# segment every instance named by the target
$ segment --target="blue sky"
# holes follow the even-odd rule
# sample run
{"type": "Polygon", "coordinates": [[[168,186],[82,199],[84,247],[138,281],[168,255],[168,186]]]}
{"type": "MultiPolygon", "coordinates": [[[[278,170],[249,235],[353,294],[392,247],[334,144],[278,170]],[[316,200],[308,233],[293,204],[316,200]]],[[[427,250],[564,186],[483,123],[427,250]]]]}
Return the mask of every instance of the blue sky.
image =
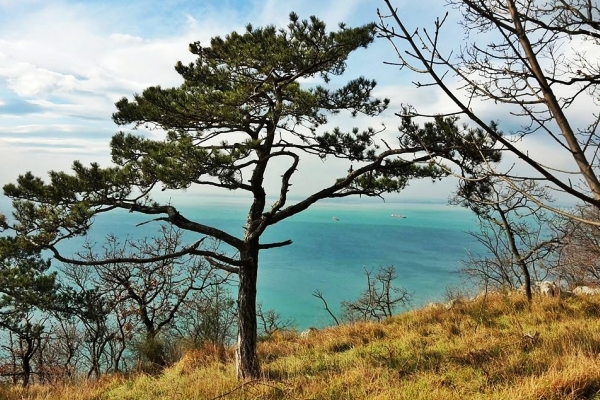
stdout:
{"type": "MultiPolygon", "coordinates": [[[[255,26],[270,24],[284,27],[292,10],[304,18],[314,15],[324,20],[333,30],[340,21],[353,26],[377,20],[376,9],[386,7],[382,0],[339,0],[301,1],[279,0],[256,1],[244,0],[118,0],[0,0],[0,184],[12,181],[20,174],[30,170],[41,176],[48,170],[66,170],[76,158],[84,162],[97,161],[108,166],[110,137],[120,129],[110,121],[115,101],[152,85],[175,86],[182,82],[173,67],[177,60],[188,62],[194,59],[187,49],[191,41],[207,42],[211,37],[242,29],[249,21],[255,26]]],[[[393,136],[398,120],[393,115],[403,102],[430,108],[432,113],[450,110],[453,106],[440,93],[414,88],[415,75],[384,65],[383,61],[395,61],[390,44],[380,39],[368,49],[359,51],[349,59],[348,80],[361,75],[378,80],[378,94],[392,99],[390,111],[376,120],[355,120],[350,123],[364,126],[385,123],[388,128],[387,134],[393,136]]],[[[428,25],[446,11],[441,0],[395,0],[401,16],[414,27],[428,25]]],[[[335,162],[324,164],[317,161],[305,166],[295,185],[300,190],[327,185],[348,167],[335,162]]],[[[427,182],[412,184],[403,197],[407,199],[427,198],[446,199],[454,183],[448,182],[432,186],[427,182]]],[[[458,47],[463,37],[455,22],[457,17],[452,13],[443,40],[447,48],[458,47]]],[[[482,113],[492,118],[509,118],[488,105],[482,105],[482,113]]],[[[553,152],[534,145],[544,157],[556,158],[553,152]]]]}

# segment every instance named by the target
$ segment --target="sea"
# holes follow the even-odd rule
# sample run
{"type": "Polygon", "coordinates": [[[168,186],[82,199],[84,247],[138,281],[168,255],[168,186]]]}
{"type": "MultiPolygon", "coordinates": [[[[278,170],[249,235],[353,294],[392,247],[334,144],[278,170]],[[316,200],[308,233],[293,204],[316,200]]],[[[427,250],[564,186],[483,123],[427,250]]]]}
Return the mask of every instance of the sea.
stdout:
{"type": "MultiPolygon", "coordinates": [[[[364,201],[330,201],[318,203],[307,210],[269,228],[263,236],[262,243],[293,240],[289,246],[261,251],[259,258],[258,299],[265,309],[273,309],[285,320],[291,320],[297,329],[302,330],[308,327],[323,327],[334,323],[319,300],[312,294],[317,290],[322,293],[333,312],[339,315],[341,302],[355,300],[366,287],[365,270],[376,270],[380,267],[394,266],[398,276],[393,285],[407,289],[412,301],[403,309],[420,307],[431,301],[444,301],[447,289],[466,291],[474,290],[459,272],[461,261],[466,259],[469,253],[483,251],[468,232],[478,230],[476,217],[468,210],[443,203],[364,201]]],[[[202,198],[180,206],[181,212],[189,219],[218,228],[242,238],[248,203],[236,199],[220,198],[202,198]]],[[[157,223],[140,224],[153,218],[122,212],[114,212],[98,217],[90,234],[91,242],[100,243],[105,235],[111,233],[121,237],[139,237],[156,233],[157,223]]],[[[74,252],[82,241],[73,241],[63,248],[74,252]]],[[[190,241],[197,239],[187,236],[190,241]]]]}

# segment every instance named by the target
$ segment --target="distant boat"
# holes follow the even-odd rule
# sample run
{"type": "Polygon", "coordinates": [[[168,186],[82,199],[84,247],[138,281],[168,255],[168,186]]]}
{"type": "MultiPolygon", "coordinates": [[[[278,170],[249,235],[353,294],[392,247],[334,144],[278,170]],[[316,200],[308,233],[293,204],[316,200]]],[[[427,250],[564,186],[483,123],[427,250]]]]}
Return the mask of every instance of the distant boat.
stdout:
{"type": "Polygon", "coordinates": [[[334,217],[333,215],[332,220],[337,222],[338,220],[339,222],[339,218],[335,216],[334,217]]]}
{"type": "Polygon", "coordinates": [[[394,218],[406,218],[406,216],[397,214],[391,214],[391,217],[394,218]]]}

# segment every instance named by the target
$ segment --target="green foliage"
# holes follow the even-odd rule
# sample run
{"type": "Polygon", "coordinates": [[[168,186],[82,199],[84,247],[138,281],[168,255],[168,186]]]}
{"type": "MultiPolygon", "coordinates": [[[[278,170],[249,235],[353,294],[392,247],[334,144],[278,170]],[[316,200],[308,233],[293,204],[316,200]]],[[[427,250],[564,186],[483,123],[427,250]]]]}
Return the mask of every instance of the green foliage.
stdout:
{"type": "Polygon", "coordinates": [[[8,229],[8,225],[6,221],[6,218],[4,214],[0,213],[0,232],[4,231],[4,230],[8,229]]]}
{"type": "Polygon", "coordinates": [[[2,345],[12,354],[13,360],[19,360],[20,368],[13,373],[20,375],[23,386],[28,386],[32,372],[31,361],[40,348],[42,337],[46,329],[47,312],[66,312],[68,298],[62,293],[54,273],[49,273],[50,261],[42,259],[39,251],[23,245],[23,240],[9,236],[0,238],[0,328],[18,343],[18,347],[14,346],[2,345]]]}
{"type": "Polygon", "coordinates": [[[6,316],[25,313],[33,308],[46,309],[58,308],[61,299],[59,292],[60,286],[56,280],[56,274],[48,272],[50,261],[42,259],[39,251],[32,250],[19,245],[21,241],[12,237],[0,237],[0,291],[2,295],[0,302],[1,315],[6,316]]]}
{"type": "Polygon", "coordinates": [[[296,123],[308,122],[316,127],[326,122],[326,118],[320,109],[336,112],[342,109],[352,108],[355,112],[376,113],[385,108],[387,101],[369,100],[375,82],[360,78],[335,91],[331,91],[320,86],[310,89],[301,89],[297,79],[320,75],[327,82],[330,75],[340,75],[344,73],[348,55],[359,47],[365,47],[372,42],[374,34],[374,24],[352,29],[344,27],[337,32],[325,33],[325,23],[312,16],[310,21],[301,21],[293,13],[287,30],[279,30],[272,26],[256,29],[249,25],[244,35],[234,32],[224,38],[214,37],[208,47],[202,47],[199,42],[190,44],[190,51],[198,56],[197,61],[186,66],[178,62],[176,69],[186,81],[180,88],[164,89],[157,87],[148,88],[132,102],[123,97],[117,104],[118,111],[113,117],[118,124],[134,123],[139,126],[148,123],[156,124],[164,128],[184,131],[192,129],[201,135],[204,130],[222,128],[245,132],[254,121],[268,116],[273,119],[294,119],[296,123]]]}
{"type": "Polygon", "coordinates": [[[74,162],[73,167],[74,175],[53,171],[49,172],[50,182],[48,183],[28,172],[18,177],[17,184],[8,184],[4,186],[4,193],[13,199],[14,217],[18,223],[13,228],[20,237],[29,237],[28,243],[20,243],[25,246],[49,247],[64,239],[86,234],[91,225],[94,213],[99,212],[101,204],[126,197],[132,193],[134,182],[145,187],[144,179],[136,179],[131,169],[108,168],[104,169],[95,163],[86,168],[79,162],[74,162]]]}
{"type": "Polygon", "coordinates": [[[31,249],[51,249],[55,258],[78,265],[104,265],[126,261],[142,264],[153,258],[145,254],[126,257],[120,253],[103,260],[65,259],[55,247],[60,241],[87,233],[95,215],[116,209],[152,216],[150,222],[167,223],[194,233],[197,241],[180,249],[160,256],[161,260],[189,255],[208,257],[214,266],[239,276],[238,316],[243,364],[242,377],[257,377],[259,373],[256,357],[256,283],[259,251],[291,244],[290,240],[263,244],[260,239],[267,228],[305,210],[319,200],[357,195],[378,196],[402,190],[412,178],[440,179],[448,174],[447,168],[437,163],[443,157],[468,174],[474,173],[476,165],[495,155],[488,149],[495,144],[483,132],[457,127],[455,118],[437,118],[421,127],[404,118],[397,143],[376,142],[379,131],[372,129],[323,129],[330,116],[344,112],[350,115],[377,116],[388,107],[389,100],[372,97],[376,82],[364,77],[351,78],[344,84],[331,85],[331,78],[345,74],[348,55],[371,44],[376,33],[374,23],[351,29],[341,24],[337,30],[328,32],[324,23],[315,17],[305,20],[292,13],[287,28],[248,26],[244,32],[213,38],[206,47],[195,41],[189,49],[198,58],[188,65],[177,63],[175,68],[184,80],[180,86],[171,88],[149,87],[131,99],[123,98],[117,102],[113,120],[120,125],[130,125],[134,128],[161,129],[167,132],[164,141],[124,132],[117,133],[110,142],[114,167],[102,168],[96,163],[86,167],[75,161],[72,174],[51,171],[47,183],[29,173],[20,176],[16,184],[5,185],[3,192],[13,200],[15,224],[10,227],[31,249]],[[156,189],[169,190],[186,189],[193,186],[202,186],[246,192],[251,198],[246,226],[241,237],[187,218],[170,202],[163,205],[154,202],[151,197],[156,189]],[[310,157],[323,160],[331,156],[346,161],[350,169],[338,179],[294,204],[287,204],[293,176],[310,157]],[[272,165],[284,166],[274,203],[268,206],[265,180],[272,165]],[[205,235],[230,247],[227,253],[200,246],[205,235]]]}
{"type": "Polygon", "coordinates": [[[255,152],[267,155],[273,145],[272,135],[276,128],[291,133],[305,142],[308,146],[294,146],[286,139],[286,145],[321,155],[343,156],[351,160],[370,160],[374,158],[372,129],[361,133],[356,129],[348,134],[337,129],[315,136],[316,129],[327,122],[326,114],[349,110],[353,114],[377,115],[387,107],[388,101],[370,98],[375,82],[360,77],[333,91],[322,86],[303,89],[297,80],[318,75],[328,82],[330,76],[344,74],[347,56],[358,47],[365,47],[373,41],[374,28],[373,24],[351,29],[342,26],[339,32],[326,33],[324,23],[314,17],[309,21],[301,21],[293,13],[287,30],[278,30],[273,26],[257,29],[249,26],[244,34],[234,32],[224,38],[213,38],[208,48],[194,42],[189,49],[199,57],[196,62],[185,66],[179,62],[175,68],[185,80],[180,88],[163,89],[159,87],[148,88],[132,102],[124,98],[116,104],[119,111],[112,116],[117,124],[153,125],[169,131],[166,142],[157,142],[123,133],[116,135],[111,142],[114,162],[119,165],[133,165],[145,176],[162,182],[165,188],[185,188],[205,176],[216,178],[221,185],[231,189],[244,188],[241,170],[235,165],[255,152]],[[219,145],[202,147],[197,144],[230,132],[244,132],[250,138],[230,145],[225,140],[219,145]],[[298,128],[307,128],[311,135],[298,128]]]}
{"type": "MultiPolygon", "coordinates": [[[[431,154],[455,163],[465,175],[477,173],[481,164],[486,162],[497,163],[501,158],[501,151],[496,147],[497,139],[479,128],[470,128],[467,124],[458,125],[459,118],[455,116],[446,117],[436,116],[430,121],[424,123],[422,127],[415,123],[406,109],[402,119],[402,123],[399,129],[401,133],[399,140],[402,145],[407,148],[416,148],[423,147],[431,154]]],[[[499,129],[497,122],[492,121],[490,125],[495,135],[502,137],[502,133],[499,129]]]]}
{"type": "MultiPolygon", "coordinates": [[[[281,194],[285,195],[291,185],[289,181],[300,161],[297,157],[303,152],[323,158],[332,156],[360,163],[354,174],[339,179],[329,188],[309,200],[306,205],[277,217],[277,221],[301,211],[318,199],[358,194],[372,196],[401,191],[411,179],[428,177],[437,179],[447,175],[449,170],[431,161],[436,157],[448,159],[470,174],[485,159],[498,160],[499,152],[490,150],[496,143],[480,130],[457,126],[457,117],[436,118],[420,127],[408,117],[403,118],[398,144],[383,151],[375,142],[378,131],[372,129],[344,131],[338,128],[318,133],[317,129],[328,122],[327,116],[346,110],[352,115],[359,113],[375,116],[387,108],[388,100],[371,97],[376,82],[361,77],[335,89],[326,88],[330,77],[344,74],[349,53],[373,42],[375,28],[373,24],[355,28],[340,27],[338,31],[326,32],[325,24],[316,18],[302,20],[292,13],[287,29],[247,27],[246,31],[212,39],[208,47],[194,42],[189,49],[199,57],[189,65],[178,63],[176,69],[184,80],[181,86],[173,88],[150,87],[130,100],[125,97],[115,104],[118,110],[113,117],[117,124],[163,128],[167,133],[166,140],[159,141],[123,132],[116,134],[111,141],[112,155],[116,167],[103,168],[94,163],[87,167],[78,162],[73,163],[73,174],[51,171],[49,183],[29,173],[20,176],[15,184],[4,185],[4,193],[13,199],[17,223],[13,229],[37,246],[51,247],[61,240],[87,233],[95,214],[117,208],[149,214],[163,214],[169,211],[150,200],[150,192],[157,186],[167,189],[184,189],[194,185],[209,185],[231,190],[239,189],[258,194],[268,162],[278,157],[296,160],[283,176],[281,194]],[[320,76],[325,85],[302,87],[298,80],[320,76]],[[424,151],[423,155],[411,159],[403,156],[424,151]]],[[[223,240],[222,234],[203,228],[203,232],[223,240]]],[[[168,222],[175,223],[177,213],[171,213],[168,222]]],[[[282,196],[278,209],[286,203],[282,196]]]]}

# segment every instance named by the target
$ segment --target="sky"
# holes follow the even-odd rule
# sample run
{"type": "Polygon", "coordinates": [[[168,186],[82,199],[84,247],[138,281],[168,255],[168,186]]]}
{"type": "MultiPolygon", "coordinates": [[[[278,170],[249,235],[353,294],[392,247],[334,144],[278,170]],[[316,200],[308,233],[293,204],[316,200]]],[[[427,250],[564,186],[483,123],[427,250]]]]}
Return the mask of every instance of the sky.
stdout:
{"type": "MultiPolygon", "coordinates": [[[[109,141],[112,135],[125,128],[115,126],[111,119],[115,102],[124,96],[129,97],[151,85],[178,86],[183,81],[173,68],[177,61],[190,62],[195,58],[187,50],[189,42],[207,43],[212,37],[242,30],[249,21],[256,27],[271,24],[282,27],[288,23],[288,15],[293,10],[303,19],[315,14],[333,29],[341,22],[354,26],[377,20],[377,7],[385,7],[383,0],[201,0],[0,0],[0,185],[14,181],[18,175],[29,170],[42,177],[50,170],[67,170],[75,159],[87,163],[95,161],[106,167],[110,161],[109,141]]],[[[358,51],[349,58],[346,78],[351,79],[362,75],[378,81],[376,95],[391,98],[390,110],[376,119],[357,119],[340,123],[379,127],[383,123],[387,127],[386,134],[393,136],[399,123],[394,114],[406,103],[430,109],[433,113],[452,110],[452,104],[439,92],[414,88],[415,75],[383,63],[395,60],[392,47],[385,40],[377,40],[369,49],[358,51]]],[[[294,184],[299,193],[328,185],[348,167],[336,161],[324,163],[316,160],[304,164],[294,184]]],[[[394,0],[400,16],[413,27],[431,26],[435,18],[448,11],[441,0],[394,0]]],[[[400,196],[400,200],[445,200],[456,183],[450,180],[432,186],[430,182],[415,182],[400,196]]],[[[447,48],[459,46],[463,35],[457,23],[459,17],[451,13],[442,42],[447,48]]],[[[543,160],[563,161],[551,147],[532,138],[528,145],[543,160]]],[[[482,114],[490,119],[510,120],[510,116],[491,104],[479,105],[482,114]]]]}

